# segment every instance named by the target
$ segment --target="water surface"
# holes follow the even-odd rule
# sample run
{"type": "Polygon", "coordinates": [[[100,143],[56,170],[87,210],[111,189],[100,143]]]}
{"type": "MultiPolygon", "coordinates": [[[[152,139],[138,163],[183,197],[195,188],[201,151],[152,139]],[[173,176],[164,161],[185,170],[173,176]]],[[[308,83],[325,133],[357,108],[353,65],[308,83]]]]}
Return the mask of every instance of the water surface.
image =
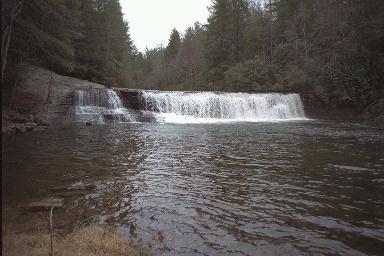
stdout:
{"type": "Polygon", "coordinates": [[[299,122],[191,124],[121,123],[86,126],[80,124],[52,127],[46,131],[3,136],[3,204],[8,207],[52,194],[50,189],[60,185],[95,184],[97,189],[77,198],[67,207],[79,213],[79,225],[91,222],[108,223],[129,239],[141,240],[163,255],[382,255],[384,248],[384,129],[374,124],[306,121],[299,122]]]}

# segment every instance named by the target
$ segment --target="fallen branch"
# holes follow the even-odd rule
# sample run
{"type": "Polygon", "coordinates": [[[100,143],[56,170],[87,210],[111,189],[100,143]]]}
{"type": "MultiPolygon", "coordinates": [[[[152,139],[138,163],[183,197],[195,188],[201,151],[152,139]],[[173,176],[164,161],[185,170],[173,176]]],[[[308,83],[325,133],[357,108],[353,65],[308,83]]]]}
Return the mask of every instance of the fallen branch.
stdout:
{"type": "Polygon", "coordinates": [[[52,218],[54,206],[52,206],[50,212],[50,256],[53,256],[53,222],[52,218]]]}

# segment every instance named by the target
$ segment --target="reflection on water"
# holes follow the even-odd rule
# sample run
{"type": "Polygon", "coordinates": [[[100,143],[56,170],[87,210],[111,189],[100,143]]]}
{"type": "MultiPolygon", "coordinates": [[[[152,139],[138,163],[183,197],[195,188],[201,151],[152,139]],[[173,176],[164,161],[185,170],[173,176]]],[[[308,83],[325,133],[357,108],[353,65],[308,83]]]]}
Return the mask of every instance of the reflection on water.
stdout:
{"type": "Polygon", "coordinates": [[[47,195],[54,186],[71,185],[79,182],[96,184],[95,190],[77,198],[71,208],[78,213],[80,225],[92,221],[105,222],[116,227],[126,237],[143,241],[165,255],[328,255],[332,254],[349,255],[381,254],[384,250],[384,134],[382,128],[367,124],[316,122],[286,122],[276,123],[185,125],[148,123],[144,124],[114,124],[85,126],[79,125],[53,128],[47,131],[3,137],[4,203],[8,206],[47,195]]]}

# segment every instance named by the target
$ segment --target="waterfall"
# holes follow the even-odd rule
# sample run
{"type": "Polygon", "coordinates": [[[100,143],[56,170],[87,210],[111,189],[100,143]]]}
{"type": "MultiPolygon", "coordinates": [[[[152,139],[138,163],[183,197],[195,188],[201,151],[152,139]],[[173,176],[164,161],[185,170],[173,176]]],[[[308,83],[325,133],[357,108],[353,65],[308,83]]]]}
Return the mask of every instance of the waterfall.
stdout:
{"type": "Polygon", "coordinates": [[[187,123],[214,122],[222,122],[235,121],[248,122],[290,120],[301,120],[305,118],[302,102],[298,94],[287,94],[269,93],[259,94],[237,93],[192,92],[171,92],[149,91],[143,91],[141,95],[143,107],[147,110],[157,112],[156,117],[157,121],[162,122],[187,123]]]}
{"type": "Polygon", "coordinates": [[[79,121],[104,122],[108,121],[121,122],[130,122],[134,121],[133,118],[128,109],[125,108],[118,94],[114,90],[108,89],[89,89],[87,90],[77,90],[75,93],[75,106],[76,116],[79,121]]]}

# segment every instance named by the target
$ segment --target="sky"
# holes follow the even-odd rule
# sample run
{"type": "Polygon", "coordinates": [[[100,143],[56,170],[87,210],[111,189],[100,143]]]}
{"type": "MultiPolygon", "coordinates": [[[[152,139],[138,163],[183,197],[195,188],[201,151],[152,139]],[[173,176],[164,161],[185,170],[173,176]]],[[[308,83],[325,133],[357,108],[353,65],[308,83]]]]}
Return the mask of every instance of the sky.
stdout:
{"type": "Polygon", "coordinates": [[[139,51],[144,52],[146,47],[150,49],[162,44],[166,46],[172,30],[174,27],[181,33],[183,33],[187,27],[191,26],[197,21],[203,24],[205,24],[209,15],[209,12],[207,8],[210,4],[212,0],[120,0],[125,21],[128,21],[130,29],[130,36],[139,51]]]}

